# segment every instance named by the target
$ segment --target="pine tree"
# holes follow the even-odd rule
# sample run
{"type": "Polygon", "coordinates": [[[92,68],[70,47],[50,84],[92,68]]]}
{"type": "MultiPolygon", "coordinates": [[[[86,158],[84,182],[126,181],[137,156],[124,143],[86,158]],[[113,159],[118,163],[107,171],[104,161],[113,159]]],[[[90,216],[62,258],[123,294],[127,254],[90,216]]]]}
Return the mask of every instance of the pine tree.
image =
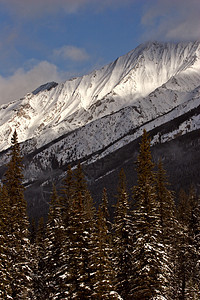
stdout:
{"type": "Polygon", "coordinates": [[[90,294],[90,285],[88,282],[90,274],[87,265],[89,265],[88,254],[88,248],[85,243],[88,243],[88,233],[85,229],[84,224],[85,220],[84,215],[84,211],[83,200],[80,192],[74,200],[73,206],[71,211],[71,215],[69,228],[70,236],[69,259],[70,281],[69,279],[70,295],[70,299],[87,299],[90,294]]]}
{"type": "Polygon", "coordinates": [[[36,227],[36,223],[34,218],[33,218],[30,223],[30,231],[29,236],[30,242],[33,246],[35,244],[37,231],[36,227]]]}
{"type": "Polygon", "coordinates": [[[9,271],[10,279],[10,285],[12,292],[12,298],[16,299],[25,298],[31,297],[32,293],[32,276],[31,265],[32,261],[30,243],[28,238],[29,234],[28,227],[29,229],[29,224],[26,212],[26,202],[24,198],[24,188],[22,183],[23,177],[23,170],[22,159],[16,131],[15,131],[11,140],[11,149],[10,160],[7,166],[7,170],[5,174],[5,178],[4,183],[6,187],[8,195],[10,210],[8,233],[9,239],[7,256],[11,262],[9,271]]]}
{"type": "Polygon", "coordinates": [[[0,284],[0,298],[3,299],[12,299],[12,292],[10,282],[10,278],[12,274],[10,273],[11,265],[10,267],[11,262],[9,256],[8,257],[9,249],[9,244],[10,234],[9,225],[11,213],[11,208],[9,204],[9,199],[7,191],[5,187],[5,186],[1,187],[0,188],[0,279],[1,277],[0,284]]]}
{"type": "Polygon", "coordinates": [[[62,208],[60,204],[60,199],[57,193],[55,186],[53,188],[50,205],[47,224],[46,233],[45,246],[46,244],[46,254],[44,259],[45,267],[45,275],[46,287],[44,291],[45,292],[46,299],[65,299],[68,294],[65,284],[66,272],[67,274],[66,265],[66,260],[64,247],[65,243],[65,230],[62,217],[62,208]]]}
{"type": "Polygon", "coordinates": [[[196,204],[193,211],[193,217],[194,221],[193,225],[194,239],[193,241],[194,245],[194,263],[193,282],[194,296],[193,298],[199,299],[200,297],[200,197],[198,197],[197,200],[196,204]]]}
{"type": "Polygon", "coordinates": [[[198,275],[199,277],[198,262],[199,260],[198,243],[196,243],[196,238],[198,235],[198,205],[198,199],[196,195],[193,187],[192,187],[188,196],[183,190],[180,191],[179,198],[178,208],[179,232],[179,236],[177,246],[178,259],[177,263],[178,269],[177,267],[178,287],[178,293],[179,299],[198,299],[200,292],[198,282],[199,284],[198,275]]]}
{"type": "Polygon", "coordinates": [[[178,231],[177,249],[176,247],[177,255],[177,269],[176,273],[177,281],[177,295],[178,299],[182,300],[187,299],[186,296],[186,287],[188,279],[188,273],[189,271],[187,267],[188,261],[187,257],[189,256],[189,234],[188,230],[189,218],[189,214],[188,197],[184,190],[182,189],[181,188],[179,195],[177,211],[177,216],[179,224],[178,231]]]}
{"type": "Polygon", "coordinates": [[[163,167],[161,160],[159,160],[158,166],[158,170],[156,174],[156,200],[158,204],[159,208],[160,219],[161,233],[161,241],[164,245],[167,252],[168,258],[168,277],[166,282],[167,288],[167,298],[172,298],[175,293],[175,289],[174,284],[175,280],[176,256],[177,230],[178,232],[177,220],[175,214],[175,205],[173,193],[168,189],[169,184],[167,180],[166,173],[163,167]]]}
{"type": "Polygon", "coordinates": [[[74,289],[73,282],[74,277],[73,274],[73,269],[69,268],[70,263],[72,266],[72,261],[71,259],[73,255],[72,254],[72,240],[74,239],[72,227],[73,227],[72,223],[74,222],[74,200],[76,192],[76,185],[74,175],[71,166],[69,165],[67,170],[67,174],[63,181],[61,188],[61,192],[60,201],[62,218],[64,227],[65,235],[64,248],[65,262],[65,266],[68,270],[67,274],[63,277],[65,280],[66,291],[68,291],[68,295],[69,299],[73,294],[74,289]]]}
{"type": "Polygon", "coordinates": [[[127,191],[126,184],[126,178],[123,168],[120,172],[119,176],[118,193],[117,197],[118,199],[116,207],[115,215],[114,230],[114,249],[115,257],[114,262],[116,274],[116,284],[118,293],[122,296],[124,300],[127,299],[132,299],[130,294],[132,278],[131,279],[132,269],[132,259],[133,245],[132,229],[133,225],[130,211],[127,191]]]}
{"type": "Polygon", "coordinates": [[[85,178],[80,163],[77,168],[74,172],[74,192],[72,198],[72,205],[70,205],[69,216],[69,225],[67,231],[69,235],[68,240],[69,245],[68,248],[69,274],[68,283],[69,291],[69,299],[90,299],[91,295],[91,280],[92,276],[91,259],[93,249],[94,245],[93,239],[94,227],[94,210],[93,201],[91,196],[88,190],[85,178]]]}
{"type": "Polygon", "coordinates": [[[44,220],[45,219],[41,218],[38,223],[37,229],[36,232],[35,245],[34,243],[35,249],[35,253],[36,265],[34,271],[34,283],[33,281],[34,295],[35,299],[40,300],[45,300],[46,298],[46,275],[45,260],[46,254],[47,248],[46,250],[45,235],[45,227],[44,220]]]}
{"type": "Polygon", "coordinates": [[[159,205],[156,200],[155,175],[153,171],[154,165],[152,161],[150,149],[150,139],[149,139],[146,131],[144,130],[141,143],[140,144],[140,149],[137,161],[137,170],[138,178],[137,185],[134,189],[135,208],[133,212],[134,222],[133,231],[134,229],[134,236],[133,240],[134,244],[133,259],[134,263],[133,270],[133,279],[132,298],[137,300],[148,299],[165,296],[166,290],[168,267],[168,262],[166,253],[164,246],[161,242],[161,231],[159,205]]]}
{"type": "Polygon", "coordinates": [[[189,244],[189,257],[187,257],[189,265],[190,274],[189,275],[189,282],[187,288],[187,295],[188,299],[196,299],[200,298],[200,270],[199,266],[200,260],[200,244],[198,238],[199,240],[200,228],[200,206],[199,199],[196,194],[194,186],[191,186],[188,199],[189,209],[189,222],[188,226],[189,244]]]}
{"type": "Polygon", "coordinates": [[[158,170],[156,176],[156,199],[158,203],[160,212],[160,222],[162,234],[162,239],[165,244],[169,246],[173,244],[173,240],[171,240],[171,237],[173,237],[175,233],[177,220],[176,221],[175,214],[175,204],[174,199],[173,192],[168,189],[169,184],[167,180],[166,173],[166,172],[163,168],[163,166],[161,160],[160,160],[158,164],[158,170]]]}
{"type": "Polygon", "coordinates": [[[62,187],[61,188],[61,194],[60,201],[62,208],[62,214],[65,228],[67,228],[69,224],[69,216],[70,208],[72,205],[72,203],[75,191],[75,182],[73,174],[73,172],[70,165],[69,164],[67,171],[67,176],[64,178],[62,187]]]}
{"type": "Polygon", "coordinates": [[[94,251],[92,257],[92,264],[93,268],[94,276],[92,280],[93,284],[93,288],[92,299],[102,300],[105,299],[117,299],[117,293],[115,290],[115,274],[114,269],[112,265],[112,261],[113,251],[111,240],[111,233],[109,232],[108,211],[108,201],[107,196],[106,189],[103,190],[102,202],[99,208],[97,215],[96,227],[95,240],[95,246],[94,251]],[[115,294],[115,296],[112,295],[115,294]]]}
{"type": "Polygon", "coordinates": [[[74,197],[76,197],[77,196],[75,195],[80,193],[82,195],[83,205],[87,201],[88,191],[87,183],[83,172],[82,165],[79,163],[77,166],[77,167],[74,172],[74,176],[75,180],[74,183],[75,193],[74,197]]]}
{"type": "Polygon", "coordinates": [[[106,222],[106,227],[107,225],[108,232],[111,232],[112,226],[112,224],[110,220],[109,206],[108,198],[107,193],[107,191],[104,187],[103,191],[102,200],[101,206],[102,212],[106,222]]]}

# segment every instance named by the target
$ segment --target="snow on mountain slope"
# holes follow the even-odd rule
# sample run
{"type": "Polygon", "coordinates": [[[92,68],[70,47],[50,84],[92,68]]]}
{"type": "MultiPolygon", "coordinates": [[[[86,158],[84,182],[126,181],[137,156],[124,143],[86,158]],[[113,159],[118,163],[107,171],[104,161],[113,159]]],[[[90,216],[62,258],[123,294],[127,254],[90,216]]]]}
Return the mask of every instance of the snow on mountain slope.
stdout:
{"type": "MultiPolygon", "coordinates": [[[[93,122],[107,115],[111,115],[116,112],[122,110],[125,115],[125,119],[129,121],[129,127],[132,129],[161,116],[190,99],[200,84],[200,42],[188,43],[159,43],[155,42],[142,44],[132,51],[99,70],[94,71],[87,75],[69,80],[64,83],[58,85],[51,83],[40,87],[20,100],[4,105],[0,106],[0,151],[9,147],[11,135],[16,127],[20,142],[32,139],[31,145],[38,148],[60,136],[90,123],[96,125],[101,132],[108,130],[103,119],[99,122],[95,123],[93,122]],[[130,118],[125,108],[131,106],[132,113],[130,118]]],[[[91,145],[86,144],[88,148],[92,148],[98,136],[98,134],[90,141],[91,145]]],[[[115,117],[112,122],[113,127],[117,122],[115,117]]],[[[104,138],[102,135],[99,142],[102,143],[104,138]]],[[[114,139],[118,139],[116,135],[114,139]]]]}
{"type": "MultiPolygon", "coordinates": [[[[127,107],[113,114],[97,120],[77,129],[61,139],[53,143],[36,153],[26,168],[26,178],[39,178],[43,172],[47,173],[52,171],[52,161],[56,162],[57,165],[60,169],[64,165],[80,159],[88,163],[94,162],[103,157],[104,157],[134,140],[142,134],[144,128],[149,131],[157,127],[183,115],[189,113],[197,108],[200,112],[200,86],[197,93],[187,101],[159,117],[153,119],[149,118],[147,114],[144,113],[143,117],[147,120],[145,124],[143,120],[139,120],[136,116],[134,107],[127,107]]],[[[162,142],[168,141],[174,138],[178,135],[187,133],[200,128],[200,114],[195,112],[178,123],[180,123],[172,131],[162,136],[156,135],[152,141],[153,144],[159,142],[157,141],[162,138],[162,142]]],[[[29,149],[30,152],[34,145],[31,140],[23,145],[23,149],[29,149]]]]}

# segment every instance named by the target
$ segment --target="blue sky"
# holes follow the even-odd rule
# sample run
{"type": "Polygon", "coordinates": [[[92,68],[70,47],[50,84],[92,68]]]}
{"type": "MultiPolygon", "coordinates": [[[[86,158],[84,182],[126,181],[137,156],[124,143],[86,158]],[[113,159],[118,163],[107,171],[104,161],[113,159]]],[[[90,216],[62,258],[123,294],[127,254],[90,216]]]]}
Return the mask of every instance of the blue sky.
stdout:
{"type": "Polygon", "coordinates": [[[200,40],[200,0],[194,0],[87,0],[0,0],[0,104],[19,99],[28,92],[33,90],[43,83],[50,81],[62,82],[71,77],[83,75],[112,61],[136,47],[141,43],[151,40],[168,41],[187,41],[200,40]]]}

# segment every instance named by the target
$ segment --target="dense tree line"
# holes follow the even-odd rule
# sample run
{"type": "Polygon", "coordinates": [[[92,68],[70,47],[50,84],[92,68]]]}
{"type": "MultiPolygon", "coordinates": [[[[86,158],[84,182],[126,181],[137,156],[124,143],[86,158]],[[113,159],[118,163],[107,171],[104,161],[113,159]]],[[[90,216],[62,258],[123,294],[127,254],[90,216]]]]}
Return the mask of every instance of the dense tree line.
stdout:
{"type": "Polygon", "coordinates": [[[73,171],[69,165],[67,175],[59,191],[53,186],[49,210],[48,219],[46,223],[41,219],[37,225],[33,222],[29,224],[26,212],[26,203],[24,198],[22,158],[20,152],[16,130],[13,136],[10,158],[0,191],[0,299],[115,299],[132,299],[137,300],[164,299],[168,300],[200,299],[200,200],[192,187],[188,196],[184,191],[180,191],[178,205],[175,205],[173,192],[169,189],[166,175],[160,160],[156,167],[152,160],[148,135],[144,129],[136,164],[138,178],[130,198],[126,186],[126,177],[124,171],[120,170],[114,218],[112,223],[109,214],[109,201],[106,190],[102,190],[102,202],[96,210],[80,164],[73,171]]]}

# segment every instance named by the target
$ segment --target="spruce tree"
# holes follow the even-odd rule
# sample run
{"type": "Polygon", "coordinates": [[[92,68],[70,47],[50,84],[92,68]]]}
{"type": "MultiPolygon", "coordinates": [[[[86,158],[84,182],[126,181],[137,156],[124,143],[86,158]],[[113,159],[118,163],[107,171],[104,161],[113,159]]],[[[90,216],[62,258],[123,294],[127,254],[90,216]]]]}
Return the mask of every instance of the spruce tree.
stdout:
{"type": "Polygon", "coordinates": [[[65,230],[62,217],[62,209],[60,203],[60,199],[57,193],[55,186],[53,188],[50,205],[47,224],[46,229],[46,239],[45,237],[46,254],[44,259],[45,267],[44,265],[45,271],[45,275],[46,287],[44,291],[45,293],[46,299],[63,299],[67,298],[68,294],[65,284],[66,272],[67,274],[66,265],[66,260],[64,247],[65,243],[65,230]]]}
{"type": "Polygon", "coordinates": [[[167,180],[166,173],[163,167],[161,160],[159,160],[158,166],[158,170],[156,174],[156,200],[158,204],[160,217],[161,235],[161,241],[164,245],[167,252],[168,258],[168,277],[166,282],[167,290],[167,298],[171,298],[175,293],[175,287],[174,287],[176,268],[176,254],[177,232],[178,231],[177,220],[175,214],[175,204],[174,199],[173,192],[168,189],[169,184],[167,180]]]}
{"type": "Polygon", "coordinates": [[[29,234],[28,227],[29,229],[29,224],[26,211],[26,202],[24,198],[23,173],[23,169],[22,158],[20,152],[20,148],[17,136],[17,132],[15,131],[11,140],[11,147],[10,160],[7,166],[7,170],[5,174],[5,178],[4,183],[6,187],[8,195],[10,210],[8,233],[9,239],[7,256],[11,262],[9,273],[10,273],[10,285],[12,293],[11,297],[15,299],[25,298],[32,297],[32,275],[31,265],[32,261],[30,243],[28,238],[29,234]]]}
{"type": "Polygon", "coordinates": [[[188,299],[192,299],[197,298],[200,296],[200,286],[198,281],[198,277],[200,270],[197,269],[198,262],[200,257],[200,253],[198,251],[198,245],[196,242],[196,237],[198,234],[198,225],[199,227],[198,221],[199,223],[198,216],[198,198],[195,189],[196,188],[192,185],[189,192],[188,199],[189,210],[188,225],[188,230],[189,252],[189,256],[187,257],[189,270],[189,279],[187,283],[186,291],[188,299]]]}
{"type": "Polygon", "coordinates": [[[116,207],[114,223],[113,230],[114,228],[114,255],[115,253],[114,263],[116,274],[116,285],[118,293],[122,296],[124,300],[127,299],[131,299],[130,290],[131,292],[132,275],[131,277],[132,271],[132,265],[133,241],[132,230],[133,224],[129,206],[128,195],[126,185],[126,178],[123,168],[119,174],[118,193],[117,198],[118,198],[116,207]]]}
{"type": "Polygon", "coordinates": [[[107,191],[104,187],[103,191],[102,200],[101,206],[100,204],[102,211],[103,215],[105,219],[107,228],[108,228],[108,232],[111,233],[112,225],[111,221],[109,220],[111,219],[109,211],[109,203],[107,193],[107,191]]]}
{"type": "Polygon", "coordinates": [[[33,281],[34,295],[35,299],[40,300],[46,299],[46,275],[45,260],[47,248],[46,249],[45,236],[45,227],[44,220],[45,219],[41,218],[38,223],[37,229],[36,232],[36,236],[34,246],[35,244],[35,253],[36,263],[37,261],[34,271],[34,283],[33,281]]]}
{"type": "Polygon", "coordinates": [[[177,216],[179,224],[178,231],[177,249],[176,247],[177,255],[177,269],[176,273],[177,283],[177,295],[178,299],[182,300],[187,299],[186,296],[186,290],[187,284],[189,277],[188,261],[189,253],[189,233],[188,229],[189,223],[189,211],[190,209],[188,203],[188,196],[182,188],[179,193],[178,203],[177,210],[177,216]]]}
{"type": "Polygon", "coordinates": [[[70,236],[69,258],[69,269],[70,271],[68,285],[69,283],[70,297],[72,299],[87,299],[91,292],[89,278],[90,280],[89,261],[89,252],[88,248],[89,234],[85,229],[85,215],[82,196],[79,192],[74,200],[71,212],[70,219],[70,223],[69,228],[70,236]]]}
{"type": "Polygon", "coordinates": [[[60,201],[62,209],[62,214],[65,228],[67,228],[69,224],[69,216],[70,208],[72,205],[72,203],[75,191],[75,182],[73,174],[73,172],[70,165],[69,165],[67,170],[67,174],[63,181],[61,188],[61,194],[60,201]]]}
{"type": "Polygon", "coordinates": [[[196,299],[200,298],[200,197],[198,197],[197,200],[195,207],[193,211],[193,215],[194,221],[193,225],[194,239],[193,241],[194,245],[194,261],[193,284],[193,288],[195,297],[194,298],[196,297],[196,299]]]}
{"type": "Polygon", "coordinates": [[[102,202],[98,210],[96,223],[95,242],[95,246],[94,251],[92,257],[92,266],[94,275],[92,280],[93,288],[92,299],[102,300],[105,299],[117,299],[117,293],[115,290],[115,273],[113,266],[112,256],[113,258],[113,249],[111,239],[111,234],[109,230],[108,213],[108,202],[106,190],[104,188],[102,198],[102,202]]]}
{"type": "Polygon", "coordinates": [[[10,283],[12,274],[11,273],[11,263],[9,255],[8,256],[9,250],[9,239],[11,238],[10,225],[11,208],[10,206],[8,194],[6,189],[5,186],[1,186],[3,187],[0,187],[0,298],[3,299],[12,299],[12,292],[10,283]]]}
{"type": "Polygon", "coordinates": [[[158,202],[156,200],[155,175],[153,171],[154,166],[151,155],[150,146],[150,139],[149,139],[146,131],[144,130],[137,160],[137,173],[138,177],[137,184],[134,189],[135,208],[133,212],[134,224],[133,228],[134,232],[133,242],[134,242],[133,260],[134,262],[132,274],[133,276],[132,284],[133,286],[131,291],[132,295],[132,298],[137,300],[158,298],[162,296],[164,298],[167,290],[166,286],[167,282],[168,266],[167,267],[168,262],[165,248],[161,241],[161,235],[160,214],[158,202]]]}
{"type": "Polygon", "coordinates": [[[198,266],[199,262],[199,246],[197,240],[199,223],[198,208],[198,199],[194,190],[194,188],[191,188],[188,196],[182,189],[180,192],[179,197],[179,201],[178,205],[177,214],[179,222],[179,233],[177,247],[178,260],[177,261],[178,292],[179,299],[198,299],[200,293],[199,286],[199,270],[198,266]]]}
{"type": "Polygon", "coordinates": [[[91,196],[88,190],[87,185],[80,163],[77,168],[74,172],[74,192],[72,198],[72,204],[70,205],[69,216],[69,225],[67,229],[68,235],[68,245],[69,277],[67,282],[69,290],[69,299],[90,299],[92,291],[91,282],[92,275],[91,258],[94,245],[93,239],[94,229],[94,210],[93,201],[91,196]]]}
{"type": "Polygon", "coordinates": [[[156,174],[156,199],[158,203],[160,214],[160,222],[162,234],[162,239],[165,244],[170,246],[173,245],[173,240],[170,239],[174,236],[176,228],[176,225],[177,221],[175,215],[175,204],[174,199],[173,192],[169,190],[168,186],[169,186],[166,175],[166,172],[163,167],[161,160],[159,160],[158,166],[158,170],[156,174]]]}
{"type": "Polygon", "coordinates": [[[68,268],[68,274],[65,278],[65,282],[66,290],[67,290],[69,294],[68,295],[69,299],[73,294],[74,288],[74,284],[73,279],[74,281],[73,269],[70,269],[69,266],[72,262],[71,257],[72,259],[72,241],[74,237],[72,227],[73,227],[72,223],[74,222],[73,217],[74,219],[74,204],[75,204],[74,200],[76,192],[75,180],[73,172],[71,166],[69,165],[67,170],[67,174],[62,183],[60,200],[62,218],[65,232],[64,250],[65,260],[65,265],[67,270],[68,268]]]}

